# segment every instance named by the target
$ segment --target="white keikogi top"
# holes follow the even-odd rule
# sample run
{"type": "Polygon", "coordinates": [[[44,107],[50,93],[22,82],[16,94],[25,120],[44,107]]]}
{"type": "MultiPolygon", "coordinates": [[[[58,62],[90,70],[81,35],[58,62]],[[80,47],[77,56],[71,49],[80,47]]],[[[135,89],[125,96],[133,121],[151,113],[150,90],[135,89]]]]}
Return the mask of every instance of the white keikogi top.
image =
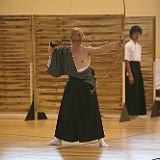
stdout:
{"type": "Polygon", "coordinates": [[[125,44],[125,54],[124,59],[130,61],[128,62],[132,61],[136,61],[140,62],[141,60],[141,55],[142,49],[141,45],[137,42],[136,43],[132,40],[130,38],[130,41],[125,44]]]}

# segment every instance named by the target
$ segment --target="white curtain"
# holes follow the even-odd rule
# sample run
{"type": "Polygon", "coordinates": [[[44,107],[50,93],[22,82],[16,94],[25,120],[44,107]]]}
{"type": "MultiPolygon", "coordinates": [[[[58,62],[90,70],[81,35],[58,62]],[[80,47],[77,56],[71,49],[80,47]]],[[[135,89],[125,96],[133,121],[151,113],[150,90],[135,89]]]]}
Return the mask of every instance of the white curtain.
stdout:
{"type": "Polygon", "coordinates": [[[160,90],[160,59],[157,59],[156,62],[156,89],[159,90],[160,90]]]}

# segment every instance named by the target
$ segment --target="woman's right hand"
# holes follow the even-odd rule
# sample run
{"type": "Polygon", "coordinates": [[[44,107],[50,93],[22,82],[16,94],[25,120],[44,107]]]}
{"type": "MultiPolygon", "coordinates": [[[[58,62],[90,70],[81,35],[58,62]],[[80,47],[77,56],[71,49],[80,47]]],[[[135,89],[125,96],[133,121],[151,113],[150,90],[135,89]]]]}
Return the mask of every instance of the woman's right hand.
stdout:
{"type": "Polygon", "coordinates": [[[129,76],[129,84],[132,85],[133,85],[134,81],[134,78],[132,74],[130,75],[129,76]]]}

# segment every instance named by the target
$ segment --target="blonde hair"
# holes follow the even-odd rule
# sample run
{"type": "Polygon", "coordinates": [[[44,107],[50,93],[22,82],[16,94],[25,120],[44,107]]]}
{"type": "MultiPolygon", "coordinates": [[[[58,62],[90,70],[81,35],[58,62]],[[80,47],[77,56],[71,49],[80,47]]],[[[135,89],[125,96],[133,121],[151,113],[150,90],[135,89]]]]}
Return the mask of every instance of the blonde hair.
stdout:
{"type": "Polygon", "coordinates": [[[85,36],[83,30],[77,27],[75,27],[71,29],[71,37],[73,33],[78,31],[78,33],[79,31],[84,39],[85,36]]]}

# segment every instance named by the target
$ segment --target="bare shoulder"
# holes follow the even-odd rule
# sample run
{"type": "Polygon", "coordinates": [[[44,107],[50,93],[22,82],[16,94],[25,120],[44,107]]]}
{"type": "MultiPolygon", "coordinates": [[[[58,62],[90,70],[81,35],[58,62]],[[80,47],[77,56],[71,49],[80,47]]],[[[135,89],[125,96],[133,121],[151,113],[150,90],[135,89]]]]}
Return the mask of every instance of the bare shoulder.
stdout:
{"type": "Polygon", "coordinates": [[[88,50],[93,49],[95,47],[89,46],[85,46],[85,49],[88,50]]]}
{"type": "Polygon", "coordinates": [[[85,54],[88,54],[89,53],[88,46],[83,46],[82,49],[85,54]]]}
{"type": "Polygon", "coordinates": [[[86,50],[87,54],[90,54],[94,52],[95,48],[96,47],[89,46],[85,46],[85,52],[86,50]]]}

